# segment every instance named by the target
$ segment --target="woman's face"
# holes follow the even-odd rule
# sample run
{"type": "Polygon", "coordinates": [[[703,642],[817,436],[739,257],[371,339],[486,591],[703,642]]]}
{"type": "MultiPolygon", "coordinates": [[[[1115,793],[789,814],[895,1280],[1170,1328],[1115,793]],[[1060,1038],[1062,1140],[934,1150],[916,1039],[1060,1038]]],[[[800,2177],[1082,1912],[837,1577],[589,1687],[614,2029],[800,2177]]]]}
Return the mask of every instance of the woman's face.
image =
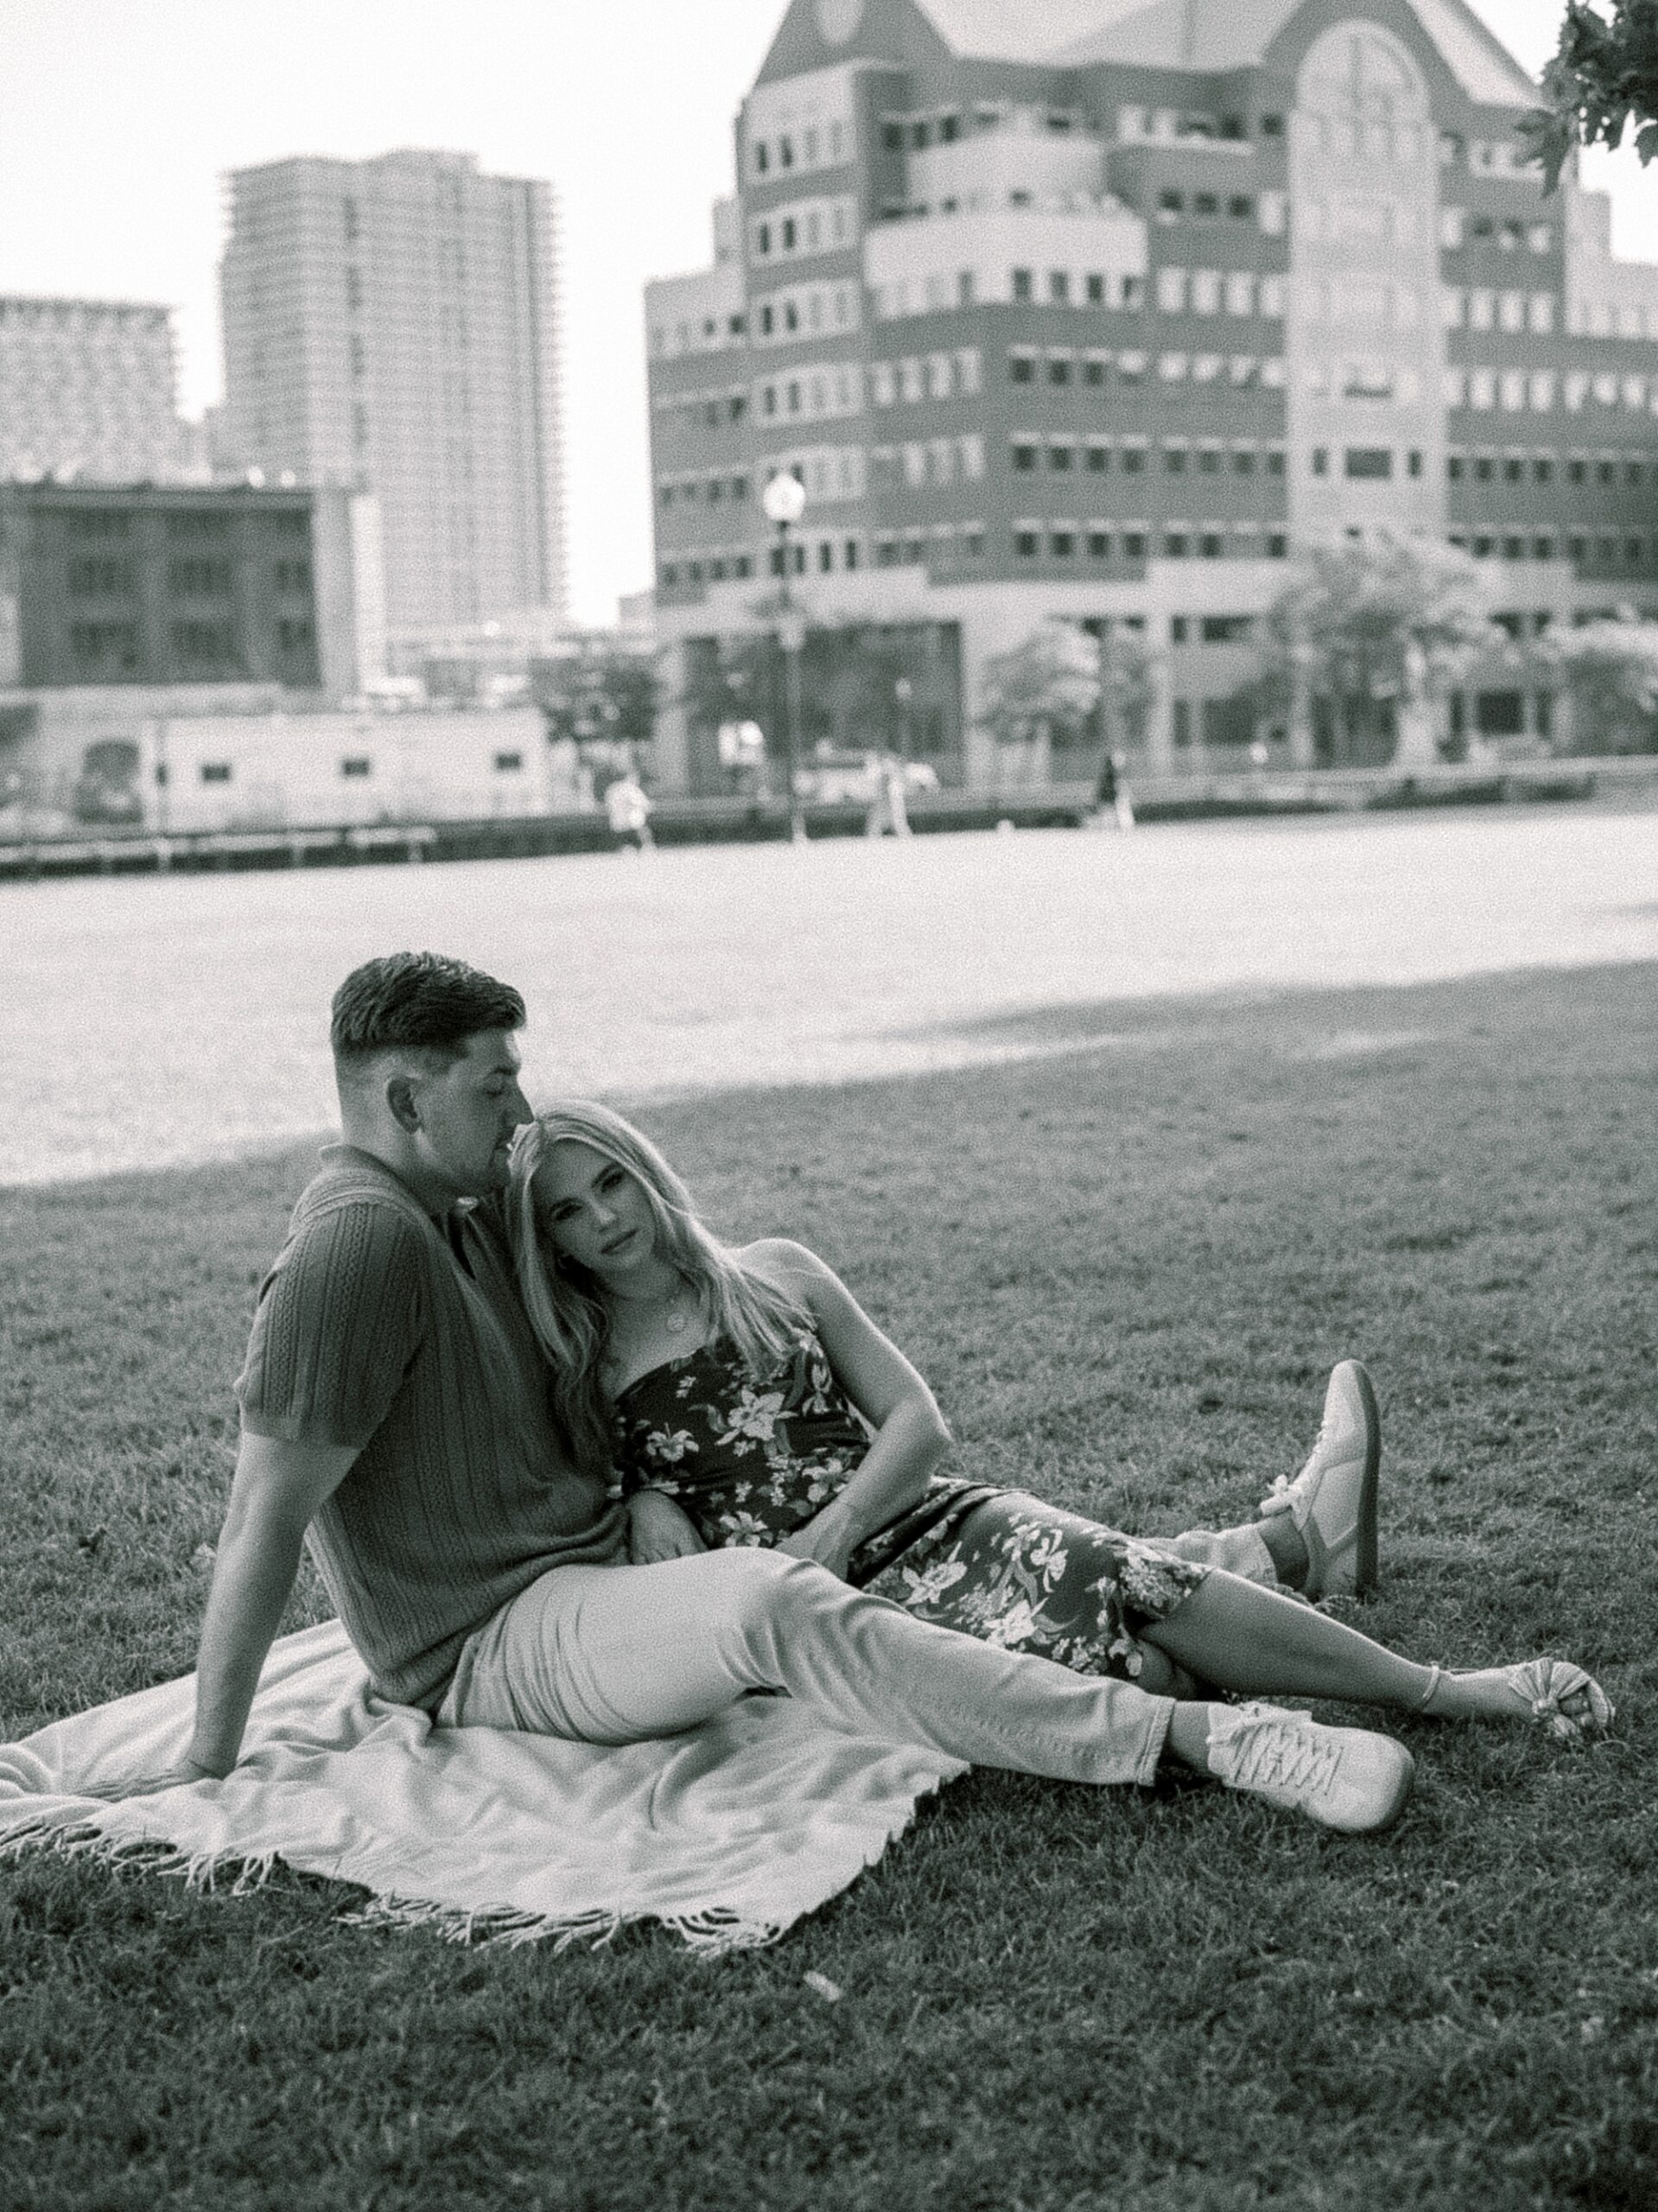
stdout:
{"type": "Polygon", "coordinates": [[[605,1282],[621,1282],[655,1257],[656,1224],[646,1192],[636,1177],[592,1147],[571,1139],[550,1146],[536,1173],[532,1187],[537,1220],[559,1256],[573,1261],[605,1282]]]}

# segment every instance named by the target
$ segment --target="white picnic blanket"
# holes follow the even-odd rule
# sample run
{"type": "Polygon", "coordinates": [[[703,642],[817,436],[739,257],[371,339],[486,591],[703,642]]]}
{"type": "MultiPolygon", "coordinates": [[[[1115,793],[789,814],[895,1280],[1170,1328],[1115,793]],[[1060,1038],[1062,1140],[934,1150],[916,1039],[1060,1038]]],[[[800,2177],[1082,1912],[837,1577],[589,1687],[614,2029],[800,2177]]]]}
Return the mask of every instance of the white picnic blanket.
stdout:
{"type": "Polygon", "coordinates": [[[745,1699],[712,1722],[672,1738],[613,1749],[488,1729],[435,1730],[423,1712],[378,1700],[341,1627],[332,1621],[275,1643],[251,1716],[242,1762],[229,1777],[120,1799],[118,1791],[183,1759],[193,1722],[194,1676],[165,1683],[52,1725],[0,1751],[0,1850],[45,1844],[114,1859],[154,1858],[204,1883],[234,1867],[243,1882],[259,1879],[275,1862],[366,1888],[371,1899],[353,1918],[429,1924],[461,1941],[600,1936],[636,1918],[658,1918],[700,1950],[725,1950],[769,1942],[848,1885],[911,1821],[918,1798],[965,1770],[961,1763],[919,1748],[841,1733],[783,1699],[745,1699]]]}

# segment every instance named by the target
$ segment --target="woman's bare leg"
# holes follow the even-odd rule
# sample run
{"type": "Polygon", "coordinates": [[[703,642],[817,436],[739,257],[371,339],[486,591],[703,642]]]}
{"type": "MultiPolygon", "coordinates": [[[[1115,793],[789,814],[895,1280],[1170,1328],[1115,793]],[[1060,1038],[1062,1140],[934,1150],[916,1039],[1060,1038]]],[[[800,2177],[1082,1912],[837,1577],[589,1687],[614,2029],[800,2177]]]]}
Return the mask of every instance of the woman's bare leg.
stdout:
{"type": "MultiPolygon", "coordinates": [[[[1536,1719],[1530,1692],[1516,1683],[1514,1666],[1454,1673],[1407,1660],[1343,1623],[1223,1571],[1212,1571],[1201,1586],[1164,1618],[1140,1632],[1140,1641],[1161,1650],[1204,1685],[1248,1694],[1344,1699],[1446,1719],[1536,1719]]],[[[1611,1708],[1602,1718],[1578,1675],[1578,1689],[1566,1689],[1567,1718],[1604,1727],[1611,1708]]]]}
{"type": "MultiPolygon", "coordinates": [[[[1411,1712],[1420,1707],[1433,1681],[1433,1669],[1400,1656],[1347,1625],[1256,1585],[1217,1570],[1166,1618],[1140,1632],[1142,1641],[1156,1647],[1204,1682],[1238,1693],[1348,1699],[1411,1712]]],[[[1455,1708],[1449,1694],[1454,1677],[1443,1676],[1434,1700],[1436,1712],[1451,1713],[1455,1708]]],[[[1471,1703],[1464,1710],[1501,1710],[1503,1700],[1495,1696],[1485,1704],[1471,1703]]]]}

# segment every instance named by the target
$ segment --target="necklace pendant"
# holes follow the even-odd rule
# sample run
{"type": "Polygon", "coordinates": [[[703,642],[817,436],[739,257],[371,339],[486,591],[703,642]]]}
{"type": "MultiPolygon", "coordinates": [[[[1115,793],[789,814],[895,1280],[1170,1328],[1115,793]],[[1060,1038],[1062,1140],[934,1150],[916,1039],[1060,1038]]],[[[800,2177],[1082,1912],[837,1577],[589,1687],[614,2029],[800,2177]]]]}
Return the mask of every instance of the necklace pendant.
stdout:
{"type": "Polygon", "coordinates": [[[664,1319],[664,1326],[667,1333],[673,1336],[682,1333],[687,1326],[687,1318],[683,1312],[676,1310],[669,1313],[664,1319]]]}

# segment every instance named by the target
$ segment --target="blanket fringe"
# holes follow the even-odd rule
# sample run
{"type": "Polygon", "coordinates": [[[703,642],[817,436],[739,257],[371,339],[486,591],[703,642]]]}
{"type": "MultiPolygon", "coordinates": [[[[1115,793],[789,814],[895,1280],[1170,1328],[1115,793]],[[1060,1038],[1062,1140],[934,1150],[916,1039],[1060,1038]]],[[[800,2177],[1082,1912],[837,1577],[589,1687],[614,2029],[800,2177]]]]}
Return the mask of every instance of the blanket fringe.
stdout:
{"type": "MultiPolygon", "coordinates": [[[[467,1948],[511,1948],[549,1941],[556,1955],[580,1942],[596,1947],[610,1942],[625,1926],[655,1919],[699,1957],[710,1958],[774,1944],[790,1923],[746,1919],[733,1909],[716,1908],[686,1915],[626,1914],[600,1909],[569,1914],[541,1914],[510,1908],[467,1908],[387,1892],[338,1916],[340,1924],[370,1929],[420,1929],[443,1941],[467,1948]]],[[[83,1820],[55,1823],[42,1819],[0,1835],[0,1863],[11,1862],[36,1849],[118,1871],[181,1878],[190,1889],[206,1894],[250,1895],[266,1885],[283,1860],[276,1852],[251,1855],[232,1850],[192,1853],[161,1840],[111,1836],[83,1820]]]]}
{"type": "Polygon", "coordinates": [[[389,1894],[373,1896],[365,1905],[340,1916],[342,1923],[367,1928],[412,1928],[428,1930],[441,1940],[469,1948],[515,1948],[549,1941],[556,1955],[580,1942],[595,1948],[609,1942],[627,1925],[655,1920],[699,1956],[709,1957],[772,1945],[786,1932],[786,1923],[746,1920],[734,1910],[717,1908],[692,1915],[626,1914],[596,1909],[580,1914],[537,1914],[505,1908],[468,1909],[389,1894]]]}
{"type": "Polygon", "coordinates": [[[217,1894],[227,1875],[233,1875],[225,1891],[232,1897],[250,1894],[267,1885],[281,1859],[277,1853],[250,1853],[232,1849],[192,1853],[162,1840],[113,1836],[82,1819],[59,1823],[41,1821],[9,1832],[0,1839],[0,1863],[14,1861],[29,1851],[44,1850],[62,1857],[94,1862],[115,1871],[156,1874],[184,1880],[189,1889],[217,1894]]]}

